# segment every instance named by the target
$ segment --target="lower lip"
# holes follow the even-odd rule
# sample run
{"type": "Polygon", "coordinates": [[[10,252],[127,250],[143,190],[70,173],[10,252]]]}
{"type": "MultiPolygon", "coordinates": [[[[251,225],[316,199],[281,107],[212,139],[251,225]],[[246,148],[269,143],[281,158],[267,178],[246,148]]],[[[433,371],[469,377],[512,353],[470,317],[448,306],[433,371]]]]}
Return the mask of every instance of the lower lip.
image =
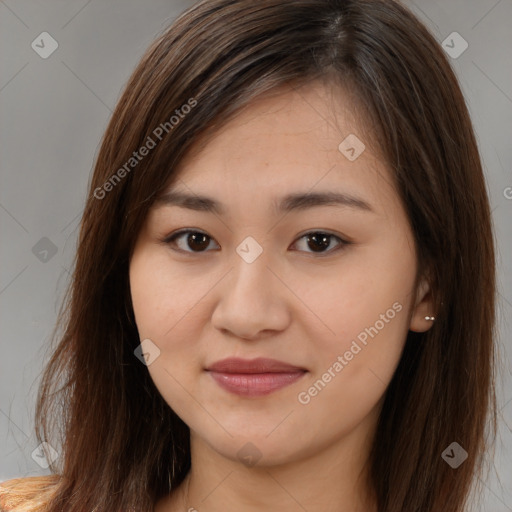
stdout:
{"type": "Polygon", "coordinates": [[[269,394],[293,383],[302,378],[306,372],[272,373],[250,374],[244,374],[222,373],[210,371],[212,378],[224,389],[232,393],[242,396],[261,396],[269,394]]]}

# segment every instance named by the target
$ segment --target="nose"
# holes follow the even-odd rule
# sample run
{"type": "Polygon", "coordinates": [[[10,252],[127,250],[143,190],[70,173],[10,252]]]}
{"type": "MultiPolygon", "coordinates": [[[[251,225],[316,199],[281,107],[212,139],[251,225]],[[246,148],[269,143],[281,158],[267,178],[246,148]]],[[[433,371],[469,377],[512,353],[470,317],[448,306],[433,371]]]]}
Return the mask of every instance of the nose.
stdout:
{"type": "Polygon", "coordinates": [[[287,328],[290,321],[290,301],[293,295],[280,278],[274,264],[270,262],[264,252],[250,264],[237,254],[232,259],[233,265],[227,276],[221,281],[220,296],[212,315],[212,324],[216,328],[235,337],[247,340],[254,340],[273,335],[287,328]]]}

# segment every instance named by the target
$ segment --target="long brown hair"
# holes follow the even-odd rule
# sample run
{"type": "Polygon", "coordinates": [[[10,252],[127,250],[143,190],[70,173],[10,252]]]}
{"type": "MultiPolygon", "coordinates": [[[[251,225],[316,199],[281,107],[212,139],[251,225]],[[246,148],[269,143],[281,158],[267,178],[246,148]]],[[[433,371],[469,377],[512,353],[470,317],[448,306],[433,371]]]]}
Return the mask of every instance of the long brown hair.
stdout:
{"type": "Polygon", "coordinates": [[[296,86],[320,79],[351,90],[357,98],[360,116],[391,171],[414,233],[420,269],[429,277],[437,319],[428,333],[409,333],[400,363],[386,392],[370,460],[370,488],[375,491],[379,512],[461,512],[467,504],[472,486],[484,468],[487,424],[495,437],[496,413],[494,382],[495,275],[494,244],[489,206],[479,153],[464,97],[442,48],[421,22],[404,5],[386,0],[205,0],[190,8],[152,44],[130,78],[108,125],[97,159],[83,216],[72,282],[61,311],[57,345],[43,375],[36,412],[37,439],[61,446],[61,456],[50,468],[58,476],[47,511],[151,511],[157,499],[174,490],[190,470],[189,429],[160,396],[146,368],[133,354],[140,341],[130,299],[128,273],[131,250],[149,209],[176,172],[177,166],[201,135],[211,133],[255,97],[280,85],[296,86]],[[440,455],[455,441],[469,454],[466,461],[455,470],[440,455]],[[131,160],[140,147],[150,145],[149,137],[155,144],[143,159],[131,160]]]}

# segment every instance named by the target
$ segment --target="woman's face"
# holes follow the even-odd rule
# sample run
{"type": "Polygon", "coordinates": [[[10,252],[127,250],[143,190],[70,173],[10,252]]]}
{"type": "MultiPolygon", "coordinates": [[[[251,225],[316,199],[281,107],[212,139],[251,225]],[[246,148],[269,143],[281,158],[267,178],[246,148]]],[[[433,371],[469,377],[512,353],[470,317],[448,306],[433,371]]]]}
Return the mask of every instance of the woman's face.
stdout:
{"type": "Polygon", "coordinates": [[[200,152],[184,161],[170,191],[191,197],[187,200],[173,201],[170,195],[154,205],[138,238],[130,265],[130,286],[137,325],[144,350],[150,375],[164,399],[191,429],[192,433],[224,457],[273,465],[314,454],[376,421],[383,395],[399,361],[408,330],[425,331],[431,324],[423,318],[431,313],[427,284],[414,287],[417,268],[413,236],[388,170],[372,153],[350,109],[350,97],[315,82],[298,90],[285,89],[281,94],[260,98],[218,132],[200,152]],[[212,364],[230,357],[243,359],[272,358],[293,367],[241,369],[231,365],[212,372],[212,364]],[[337,201],[326,201],[323,194],[338,194],[337,201]],[[170,241],[171,234],[190,230],[170,241]]]}

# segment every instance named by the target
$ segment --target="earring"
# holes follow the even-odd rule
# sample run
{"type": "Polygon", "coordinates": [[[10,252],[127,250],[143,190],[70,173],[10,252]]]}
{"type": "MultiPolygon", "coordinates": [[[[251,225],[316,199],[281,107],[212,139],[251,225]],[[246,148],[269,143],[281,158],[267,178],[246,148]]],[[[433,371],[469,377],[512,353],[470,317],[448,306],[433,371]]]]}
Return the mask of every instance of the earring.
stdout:
{"type": "Polygon", "coordinates": [[[431,316],[425,316],[425,320],[430,321],[435,321],[435,317],[431,316]]]}

